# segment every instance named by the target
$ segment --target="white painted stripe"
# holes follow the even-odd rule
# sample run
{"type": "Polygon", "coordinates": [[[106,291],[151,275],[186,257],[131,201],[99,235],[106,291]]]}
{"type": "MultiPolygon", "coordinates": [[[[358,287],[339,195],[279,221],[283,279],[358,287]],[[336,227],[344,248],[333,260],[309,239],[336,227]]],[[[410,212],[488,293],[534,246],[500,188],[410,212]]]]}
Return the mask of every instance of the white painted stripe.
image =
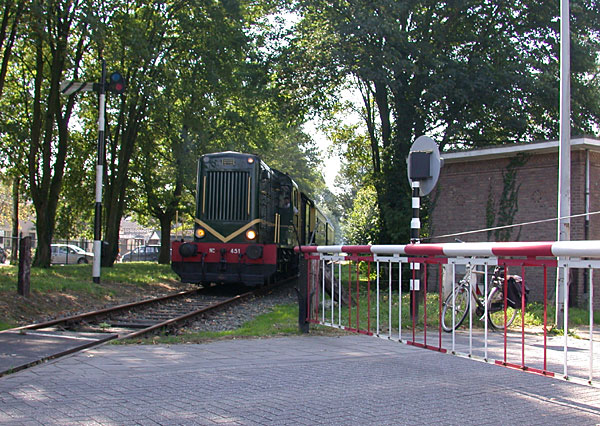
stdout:
{"type": "Polygon", "coordinates": [[[411,229],[420,229],[420,222],[419,218],[413,218],[411,221],[411,229]]]}
{"type": "Polygon", "coordinates": [[[376,254],[398,254],[402,255],[406,254],[405,249],[406,245],[371,245],[371,253],[376,254]]]}
{"type": "Polygon", "coordinates": [[[450,257],[455,256],[494,256],[492,251],[492,247],[494,247],[495,243],[481,242],[483,243],[450,243],[442,244],[442,249],[445,255],[450,257]]]}
{"type": "Polygon", "coordinates": [[[101,165],[97,165],[96,168],[96,173],[95,200],[97,202],[101,202],[102,200],[102,193],[103,171],[103,166],[101,165]]]}
{"type": "Polygon", "coordinates": [[[420,280],[418,279],[411,279],[410,282],[410,290],[420,291],[420,280]]]}
{"type": "Polygon", "coordinates": [[[420,208],[420,197],[413,197],[412,200],[412,208],[420,208]]]}
{"type": "Polygon", "coordinates": [[[552,244],[552,253],[556,256],[565,256],[588,257],[600,257],[600,241],[596,240],[590,241],[560,241],[552,244]]]}
{"type": "Polygon", "coordinates": [[[105,131],[105,117],[104,110],[105,112],[106,95],[104,94],[100,94],[99,97],[99,108],[100,114],[99,112],[98,127],[99,131],[105,131]]]}
{"type": "Polygon", "coordinates": [[[93,83],[80,82],[68,81],[64,81],[66,82],[61,82],[60,86],[60,90],[63,95],[70,95],[77,92],[82,91],[93,91],[93,83]]]}
{"type": "Polygon", "coordinates": [[[101,265],[101,241],[95,240],[93,243],[93,251],[94,255],[93,264],[93,275],[92,273],[93,278],[98,278],[100,277],[101,265]]]}
{"type": "Polygon", "coordinates": [[[344,246],[338,245],[336,246],[318,246],[317,248],[317,252],[322,253],[341,253],[342,251],[342,247],[344,246]]]}

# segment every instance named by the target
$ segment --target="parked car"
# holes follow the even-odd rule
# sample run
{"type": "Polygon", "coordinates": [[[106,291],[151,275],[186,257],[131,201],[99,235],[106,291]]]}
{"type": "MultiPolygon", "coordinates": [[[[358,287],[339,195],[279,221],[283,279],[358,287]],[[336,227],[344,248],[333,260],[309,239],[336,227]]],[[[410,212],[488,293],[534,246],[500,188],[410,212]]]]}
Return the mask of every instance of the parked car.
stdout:
{"type": "Polygon", "coordinates": [[[145,245],[136,248],[124,254],[121,258],[121,262],[144,261],[149,261],[154,262],[158,261],[160,250],[161,245],[145,245]]]}
{"type": "Polygon", "coordinates": [[[77,246],[69,244],[51,244],[51,264],[84,264],[93,262],[94,253],[88,252],[77,246]]]}

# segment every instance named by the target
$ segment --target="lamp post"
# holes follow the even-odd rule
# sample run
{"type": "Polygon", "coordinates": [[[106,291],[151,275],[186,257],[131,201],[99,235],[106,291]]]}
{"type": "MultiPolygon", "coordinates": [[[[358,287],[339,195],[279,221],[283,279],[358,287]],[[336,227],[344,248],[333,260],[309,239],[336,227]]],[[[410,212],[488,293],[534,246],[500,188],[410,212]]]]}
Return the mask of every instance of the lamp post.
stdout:
{"type": "MultiPolygon", "coordinates": [[[[558,241],[570,241],[571,194],[570,188],[571,172],[570,125],[570,40],[569,17],[569,0],[560,0],[560,125],[558,187],[558,241]]],[[[565,307],[568,303],[568,281],[557,267],[556,312],[556,327],[567,329],[568,318],[565,314],[565,307]]]]}

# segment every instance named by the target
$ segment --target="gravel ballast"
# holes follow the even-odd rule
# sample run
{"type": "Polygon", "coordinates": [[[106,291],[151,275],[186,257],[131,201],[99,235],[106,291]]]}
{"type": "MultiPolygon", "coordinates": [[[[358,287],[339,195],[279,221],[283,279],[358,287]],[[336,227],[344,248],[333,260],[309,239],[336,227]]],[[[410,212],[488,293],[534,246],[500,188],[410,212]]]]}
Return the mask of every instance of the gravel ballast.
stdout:
{"type": "Polygon", "coordinates": [[[199,319],[185,328],[189,331],[204,331],[219,332],[233,330],[240,328],[243,324],[263,314],[271,312],[276,305],[294,304],[299,303],[295,287],[297,284],[296,280],[292,280],[279,287],[261,296],[255,296],[218,311],[216,314],[212,314],[206,318],[199,319]]]}

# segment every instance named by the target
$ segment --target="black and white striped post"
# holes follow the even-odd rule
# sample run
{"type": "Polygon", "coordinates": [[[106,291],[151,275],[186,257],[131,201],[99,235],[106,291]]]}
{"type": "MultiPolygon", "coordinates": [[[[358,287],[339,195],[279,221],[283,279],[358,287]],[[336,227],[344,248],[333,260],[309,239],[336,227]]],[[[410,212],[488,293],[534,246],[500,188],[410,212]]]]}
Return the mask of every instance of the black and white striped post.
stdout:
{"type": "MultiPolygon", "coordinates": [[[[411,182],[412,190],[412,208],[411,231],[411,244],[418,244],[420,241],[420,180],[415,180],[411,182]]],[[[421,270],[420,269],[420,263],[412,262],[410,264],[411,269],[410,288],[410,311],[413,318],[418,316],[420,281],[421,270]]]]}
{"type": "MultiPolygon", "coordinates": [[[[411,232],[410,236],[412,245],[420,243],[420,229],[421,225],[420,220],[420,181],[416,180],[412,182],[412,209],[411,232]]],[[[411,282],[410,289],[418,291],[420,288],[420,281],[417,273],[411,282]]],[[[413,270],[420,270],[420,263],[411,263],[413,270]]]]}
{"type": "MultiPolygon", "coordinates": [[[[410,237],[412,245],[420,243],[420,230],[421,226],[420,217],[420,198],[430,193],[435,186],[439,177],[440,170],[443,164],[443,160],[440,156],[437,144],[430,138],[426,136],[421,136],[415,140],[411,147],[407,161],[407,171],[412,190],[412,215],[410,237]]],[[[411,314],[414,320],[418,315],[419,297],[421,272],[420,263],[411,262],[410,297],[411,314]]]]}
{"type": "MultiPolygon", "coordinates": [[[[94,283],[100,283],[101,267],[102,242],[101,235],[102,213],[102,199],[103,177],[103,172],[105,152],[105,113],[106,91],[105,84],[101,84],[99,89],[99,108],[98,131],[97,156],[96,175],[95,200],[94,240],[93,247],[94,258],[93,262],[92,275],[94,283]]],[[[106,65],[104,60],[102,60],[102,73],[101,82],[106,82],[106,65]]]]}
{"type": "Polygon", "coordinates": [[[100,283],[101,259],[102,244],[101,240],[102,206],[103,169],[104,165],[105,139],[105,113],[106,91],[106,63],[102,59],[102,75],[100,83],[77,82],[72,81],[62,82],[60,90],[62,95],[72,95],[84,91],[94,91],[99,93],[99,108],[98,131],[95,197],[95,211],[93,251],[94,255],[92,273],[93,283],[100,283]]]}

